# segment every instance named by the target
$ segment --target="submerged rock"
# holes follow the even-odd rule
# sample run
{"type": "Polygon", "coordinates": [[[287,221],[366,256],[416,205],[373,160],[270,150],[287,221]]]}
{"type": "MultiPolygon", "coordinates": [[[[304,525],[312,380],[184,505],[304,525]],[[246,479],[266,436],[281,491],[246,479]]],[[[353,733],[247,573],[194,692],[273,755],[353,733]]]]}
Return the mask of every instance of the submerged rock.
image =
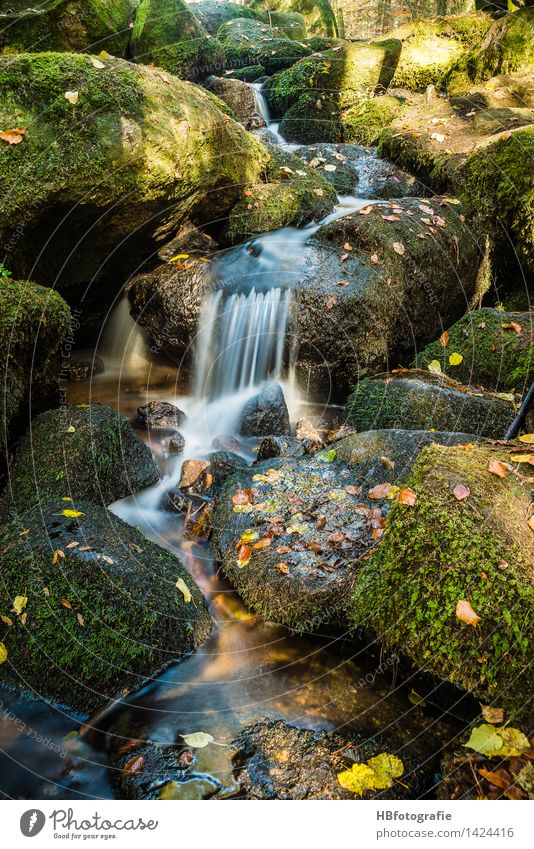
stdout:
{"type": "MultiPolygon", "coordinates": [[[[387,751],[387,747],[380,738],[345,737],[332,732],[307,730],[295,727],[280,720],[262,719],[245,728],[232,744],[239,750],[234,757],[235,775],[240,787],[240,797],[247,799],[275,799],[292,800],[315,799],[356,799],[359,795],[342,787],[337,775],[352,769],[353,764],[365,764],[374,757],[387,751]]],[[[425,788],[422,768],[402,752],[402,777],[386,788],[363,791],[364,798],[418,799],[425,788]]]]}
{"type": "Polygon", "coordinates": [[[148,428],[154,427],[167,428],[178,428],[186,422],[187,418],[186,414],[172,403],[161,401],[152,401],[136,410],[139,422],[148,428]]]}
{"type": "Polygon", "coordinates": [[[526,712],[525,693],[530,692],[533,684],[530,657],[533,552],[529,479],[517,471],[514,459],[520,450],[528,457],[528,445],[500,445],[428,446],[421,453],[406,483],[417,498],[411,505],[395,503],[388,519],[386,531],[378,548],[359,572],[352,605],[352,623],[372,628],[382,645],[403,652],[415,665],[470,692],[483,703],[505,708],[507,720],[526,712]]]}
{"type": "Polygon", "coordinates": [[[105,364],[103,359],[95,354],[91,351],[86,352],[76,352],[69,356],[66,368],[69,380],[73,382],[78,382],[86,380],[97,374],[105,372],[105,364]]]}
{"type": "Polygon", "coordinates": [[[450,379],[427,372],[404,370],[396,374],[363,380],[356,387],[348,398],[346,410],[347,420],[359,430],[368,430],[374,428],[396,428],[401,427],[425,430],[430,429],[467,432],[480,437],[502,438],[515,416],[515,409],[511,400],[500,399],[493,394],[461,385],[450,379]]]}
{"type": "Polygon", "coordinates": [[[3,611],[8,614],[17,596],[24,597],[20,614],[11,614],[16,624],[4,638],[9,662],[1,665],[2,680],[16,681],[44,699],[51,699],[85,715],[130,691],[135,690],[160,673],[170,663],[192,651],[207,637],[212,624],[201,592],[178,560],[101,506],[83,500],[70,503],[58,498],[23,512],[2,530],[0,562],[3,579],[0,591],[3,611]],[[189,602],[175,585],[178,578],[191,595],[189,602]]]}
{"type": "Polygon", "coordinates": [[[237,431],[244,437],[267,436],[285,436],[291,433],[288,411],[283,392],[279,384],[273,383],[264,387],[259,394],[247,401],[242,411],[237,431]]]}
{"type": "Polygon", "coordinates": [[[68,501],[82,499],[106,505],[157,483],[159,474],[150,450],[132,428],[127,419],[111,408],[97,404],[68,405],[46,412],[34,419],[29,430],[21,441],[10,471],[10,483],[4,498],[20,511],[54,497],[66,499],[63,506],[68,507],[68,501]]]}

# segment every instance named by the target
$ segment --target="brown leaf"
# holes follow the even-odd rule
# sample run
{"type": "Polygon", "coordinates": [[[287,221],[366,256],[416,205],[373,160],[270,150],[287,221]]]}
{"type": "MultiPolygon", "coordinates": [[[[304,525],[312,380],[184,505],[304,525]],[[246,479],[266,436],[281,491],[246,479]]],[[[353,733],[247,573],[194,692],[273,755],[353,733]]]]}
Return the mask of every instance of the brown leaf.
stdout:
{"type": "Polygon", "coordinates": [[[398,254],[403,256],[405,252],[405,248],[402,242],[394,242],[392,246],[394,251],[398,254]]]}
{"type": "Polygon", "coordinates": [[[387,482],[379,485],[377,485],[368,491],[368,497],[373,500],[379,500],[385,498],[391,488],[391,484],[387,482]]]}
{"type": "Polygon", "coordinates": [[[286,554],[291,552],[291,547],[286,545],[280,545],[275,551],[279,554],[286,554]]]}
{"type": "Polygon", "coordinates": [[[393,470],[395,466],[395,463],[391,459],[386,456],[382,456],[381,455],[380,460],[385,467],[389,470],[393,470]]]}
{"type": "Polygon", "coordinates": [[[276,568],[282,573],[286,575],[290,575],[290,570],[286,563],[282,562],[280,562],[276,564],[276,568]]]}
{"type": "Polygon", "coordinates": [[[507,474],[507,470],[505,465],[502,462],[493,460],[489,463],[488,467],[488,471],[492,474],[497,476],[501,478],[506,478],[507,474]]]}
{"type": "Polygon", "coordinates": [[[507,789],[513,782],[512,776],[503,768],[492,771],[482,768],[478,770],[480,775],[493,785],[502,789],[507,789]]]}
{"type": "Polygon", "coordinates": [[[11,618],[5,615],[2,615],[1,618],[2,622],[7,625],[10,626],[14,625],[13,624],[13,622],[11,618]]]}
{"type": "Polygon", "coordinates": [[[348,494],[353,495],[360,495],[362,490],[362,486],[347,485],[346,487],[345,485],[345,490],[348,494]]]}
{"type": "Polygon", "coordinates": [[[326,517],[322,516],[317,521],[315,525],[316,529],[320,530],[324,528],[326,526],[327,522],[326,517]]]}
{"type": "Polygon", "coordinates": [[[263,549],[268,547],[272,544],[272,540],[269,536],[259,540],[258,542],[254,543],[253,548],[256,549],[263,549]]]}
{"type": "Polygon", "coordinates": [[[338,286],[343,287],[350,285],[350,281],[344,280],[338,282],[338,286]]]}
{"type": "Polygon", "coordinates": [[[145,763],[144,755],[138,755],[140,756],[135,756],[128,760],[123,768],[122,772],[125,777],[138,774],[143,768],[145,763]]]}
{"type": "Polygon", "coordinates": [[[248,545],[241,545],[238,550],[238,565],[246,565],[249,561],[252,555],[252,548],[248,545]]]}
{"type": "Polygon", "coordinates": [[[79,542],[77,541],[71,541],[66,547],[66,549],[70,549],[79,546],[79,542]]]}
{"type": "Polygon", "coordinates": [[[416,493],[408,487],[406,486],[400,489],[397,495],[397,503],[404,505],[411,506],[415,505],[417,498],[416,493]]]}
{"type": "Polygon", "coordinates": [[[367,215],[372,211],[373,207],[373,205],[366,205],[359,210],[359,214],[362,215],[367,215]]]}
{"type": "Polygon", "coordinates": [[[474,611],[469,601],[462,599],[457,602],[456,611],[456,617],[461,621],[476,628],[477,623],[479,622],[481,617],[474,611]]]}
{"type": "Polygon", "coordinates": [[[504,720],[504,712],[503,708],[494,707],[489,705],[480,704],[481,710],[482,715],[485,721],[491,724],[502,724],[504,720]]]}
{"type": "Polygon", "coordinates": [[[502,324],[502,328],[505,329],[512,329],[515,333],[519,335],[520,334],[522,329],[521,325],[515,322],[509,322],[511,323],[506,323],[502,324]]]}
{"type": "Polygon", "coordinates": [[[460,501],[465,499],[469,497],[471,493],[470,488],[462,484],[457,484],[453,490],[453,494],[456,500],[460,501]]]}
{"type": "Polygon", "coordinates": [[[440,345],[445,348],[448,344],[449,340],[449,335],[448,331],[444,331],[441,335],[439,339],[440,345]]]}
{"type": "Polygon", "coordinates": [[[337,545],[342,543],[345,539],[345,535],[342,531],[337,531],[332,533],[328,537],[328,542],[333,545],[337,545]]]}
{"type": "Polygon", "coordinates": [[[63,598],[61,599],[60,600],[60,604],[64,606],[66,608],[70,610],[74,609],[73,608],[72,604],[67,599],[63,598]]]}
{"type": "Polygon", "coordinates": [[[0,139],[12,145],[16,145],[22,143],[26,128],[16,128],[14,129],[7,130],[0,132],[0,139]]]}
{"type": "Polygon", "coordinates": [[[245,490],[239,488],[232,498],[233,505],[244,505],[250,503],[252,500],[252,491],[249,489],[245,490]]]}
{"type": "Polygon", "coordinates": [[[56,564],[59,558],[65,559],[65,555],[63,551],[59,549],[56,549],[53,554],[52,561],[51,560],[52,566],[56,564]]]}
{"type": "Polygon", "coordinates": [[[326,308],[330,310],[336,305],[337,301],[337,295],[333,293],[327,300],[325,304],[326,308]]]}
{"type": "Polygon", "coordinates": [[[312,541],[308,542],[304,541],[303,542],[304,547],[313,552],[319,554],[323,553],[323,547],[319,543],[312,541]]]}
{"type": "Polygon", "coordinates": [[[85,624],[84,619],[84,618],[81,613],[78,612],[77,615],[77,620],[80,625],[80,626],[84,627],[85,624]]]}

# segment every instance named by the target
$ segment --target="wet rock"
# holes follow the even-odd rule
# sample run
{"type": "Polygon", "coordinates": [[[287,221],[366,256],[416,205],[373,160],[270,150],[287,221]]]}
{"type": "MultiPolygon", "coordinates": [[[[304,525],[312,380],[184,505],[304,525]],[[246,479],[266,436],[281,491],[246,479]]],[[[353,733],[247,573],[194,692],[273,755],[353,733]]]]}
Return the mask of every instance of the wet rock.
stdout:
{"type": "Polygon", "coordinates": [[[94,375],[105,372],[105,364],[103,359],[91,352],[75,352],[69,357],[66,369],[68,375],[68,379],[73,382],[85,381],[94,375]]]}
{"type": "Polygon", "coordinates": [[[472,693],[482,703],[504,708],[507,722],[526,714],[525,694],[534,685],[529,653],[529,613],[532,603],[532,531],[528,524],[531,485],[521,472],[518,476],[510,459],[520,450],[528,456],[528,447],[519,442],[511,444],[453,446],[429,445],[422,451],[405,483],[417,496],[411,506],[395,502],[388,518],[387,531],[373,555],[359,572],[353,599],[352,621],[372,628],[383,647],[402,651],[415,665],[472,693]]]}
{"type": "Polygon", "coordinates": [[[351,436],[357,433],[356,429],[352,427],[346,423],[344,423],[327,432],[326,439],[326,443],[329,444],[336,442],[346,437],[351,436]]]}
{"type": "Polygon", "coordinates": [[[381,537],[392,501],[368,492],[378,485],[404,483],[421,449],[432,442],[440,441],[446,444],[467,443],[471,438],[465,434],[446,434],[397,430],[354,435],[311,457],[285,457],[273,458],[239,472],[227,481],[216,500],[213,518],[213,542],[226,576],[255,613],[301,632],[315,631],[326,625],[347,626],[346,610],[363,558],[381,537]]]}
{"type": "Polygon", "coordinates": [[[231,435],[221,435],[214,438],[211,444],[214,449],[218,451],[226,451],[234,453],[238,453],[243,450],[243,446],[238,439],[231,435]]]}
{"type": "Polygon", "coordinates": [[[181,433],[177,432],[168,440],[167,445],[167,450],[172,454],[182,454],[185,447],[185,438],[181,433]]]}
{"type": "Polygon", "coordinates": [[[180,481],[178,485],[179,489],[188,489],[198,483],[201,476],[209,467],[210,463],[206,460],[196,459],[185,460],[182,466],[180,481]]]}
{"type": "Polygon", "coordinates": [[[138,408],[137,412],[138,418],[141,424],[148,428],[177,428],[184,424],[187,418],[185,413],[173,404],[168,402],[158,401],[151,401],[148,404],[138,408]]]}
{"type": "Polygon", "coordinates": [[[232,475],[239,470],[248,466],[247,462],[240,456],[232,452],[219,450],[215,452],[210,453],[207,458],[209,462],[209,470],[212,477],[212,488],[217,489],[232,475]]]}
{"type": "Polygon", "coordinates": [[[53,497],[90,500],[96,503],[107,504],[158,483],[159,474],[149,448],[134,431],[126,418],[110,408],[99,404],[68,405],[46,412],[34,419],[29,430],[20,443],[10,474],[10,486],[5,496],[14,506],[23,510],[34,504],[53,497]]]}
{"type": "Polygon", "coordinates": [[[205,83],[205,87],[220,98],[228,105],[239,122],[248,130],[253,130],[266,125],[258,113],[253,89],[245,82],[230,78],[210,77],[205,83]]]}
{"type": "Polygon", "coordinates": [[[519,393],[526,391],[534,379],[534,314],[530,312],[505,312],[489,308],[484,308],[466,314],[448,330],[448,339],[445,347],[437,340],[419,352],[415,361],[415,367],[427,368],[430,361],[437,360],[444,372],[465,384],[481,385],[494,390],[504,392],[515,389],[519,393]],[[459,365],[452,367],[448,364],[451,352],[461,353],[463,360],[459,365]]]}
{"type": "MultiPolygon", "coordinates": [[[[341,787],[336,775],[352,768],[353,764],[367,763],[371,758],[388,751],[387,744],[374,736],[369,741],[360,736],[345,737],[332,732],[306,730],[292,726],[282,721],[263,719],[244,729],[233,744],[239,750],[234,757],[235,773],[240,786],[240,795],[247,799],[278,799],[289,800],[320,799],[325,800],[358,799],[357,795],[341,787]]],[[[424,791],[423,770],[402,752],[403,777],[387,790],[365,791],[364,798],[401,799],[418,799],[424,791]]]]}
{"type": "Polygon", "coordinates": [[[180,227],[173,239],[158,251],[158,258],[164,262],[174,261],[178,254],[185,253],[189,255],[199,255],[205,257],[217,249],[217,244],[215,240],[194,225],[188,221],[180,227]]]}
{"type": "Polygon", "coordinates": [[[274,457],[301,456],[305,453],[305,448],[302,441],[296,438],[280,436],[268,436],[263,439],[258,449],[257,460],[260,462],[274,457]]]}
{"type": "Polygon", "coordinates": [[[46,699],[50,699],[86,715],[153,679],[168,665],[198,647],[210,632],[211,622],[202,594],[179,560],[102,507],[88,501],[67,502],[60,498],[20,512],[2,531],[0,562],[2,572],[1,607],[9,611],[17,594],[28,598],[20,621],[4,639],[9,659],[1,674],[46,699]],[[175,585],[181,577],[193,598],[188,604],[175,585]]]}
{"type": "Polygon", "coordinates": [[[194,493],[199,495],[211,497],[216,493],[227,479],[237,471],[248,467],[247,462],[240,456],[228,451],[216,451],[210,453],[205,460],[186,460],[182,468],[182,475],[179,485],[179,489],[187,489],[190,494],[194,493]]]}
{"type": "Polygon", "coordinates": [[[242,411],[238,429],[240,434],[247,437],[260,436],[281,436],[290,435],[290,428],[289,415],[282,389],[278,384],[269,384],[263,388],[259,394],[247,401],[242,411]]]}
{"type": "Polygon", "coordinates": [[[360,430],[402,427],[425,430],[431,429],[468,432],[482,437],[502,438],[515,414],[512,402],[500,399],[491,393],[463,386],[443,376],[433,375],[428,372],[406,370],[383,378],[366,379],[359,383],[349,397],[346,409],[347,421],[360,430]]]}
{"type": "MultiPolygon", "coordinates": [[[[29,403],[31,398],[31,413],[49,406],[54,395],[54,378],[57,382],[57,372],[52,374],[51,365],[61,349],[61,341],[67,332],[71,319],[69,307],[57,293],[50,289],[38,286],[28,281],[11,281],[4,278],[0,285],[0,367],[2,371],[4,384],[0,397],[0,447],[4,453],[6,439],[15,434],[22,422],[27,423],[30,414],[29,403]]],[[[62,380],[68,376],[61,369],[59,375],[62,380]]]]}

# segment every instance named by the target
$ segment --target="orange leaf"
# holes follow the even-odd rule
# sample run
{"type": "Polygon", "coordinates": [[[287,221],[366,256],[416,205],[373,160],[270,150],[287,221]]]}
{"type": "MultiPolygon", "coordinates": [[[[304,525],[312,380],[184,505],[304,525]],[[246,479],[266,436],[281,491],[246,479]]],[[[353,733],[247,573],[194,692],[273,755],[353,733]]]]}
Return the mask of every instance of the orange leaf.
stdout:
{"type": "Polygon", "coordinates": [[[23,141],[23,137],[26,131],[25,128],[16,128],[0,132],[0,139],[12,145],[17,145],[23,141]]]}
{"type": "Polygon", "coordinates": [[[360,216],[361,215],[367,215],[372,211],[373,207],[373,205],[369,205],[362,207],[359,211],[360,216]]]}
{"type": "Polygon", "coordinates": [[[512,329],[516,334],[520,334],[522,329],[521,325],[515,322],[512,322],[508,323],[502,324],[502,328],[505,329],[512,329]]]}
{"type": "Polygon", "coordinates": [[[391,488],[391,484],[386,482],[382,484],[374,486],[368,493],[368,497],[373,500],[379,500],[385,498],[391,488]]]}
{"type": "Polygon", "coordinates": [[[290,575],[290,571],[289,568],[286,563],[282,562],[280,562],[276,564],[276,568],[282,573],[286,575],[290,575]]]}
{"type": "Polygon", "coordinates": [[[477,623],[479,622],[481,617],[474,611],[469,601],[462,599],[457,602],[456,611],[456,617],[461,621],[476,628],[477,623]]]}
{"type": "Polygon", "coordinates": [[[248,564],[252,555],[252,548],[248,545],[241,545],[238,551],[238,566],[242,567],[248,564]]]}
{"type": "Polygon", "coordinates": [[[242,505],[250,503],[252,500],[252,493],[250,489],[245,490],[239,489],[232,498],[233,505],[242,505]]]}
{"type": "Polygon", "coordinates": [[[345,537],[344,533],[340,531],[332,532],[328,537],[328,542],[334,545],[340,544],[344,541],[345,537]]]}
{"type": "Polygon", "coordinates": [[[445,348],[448,344],[449,340],[449,333],[445,330],[441,335],[439,339],[440,345],[445,348]]]}
{"type": "Polygon", "coordinates": [[[501,478],[506,478],[507,474],[507,470],[505,465],[499,461],[490,461],[488,467],[488,471],[493,474],[501,478]]]}
{"type": "Polygon", "coordinates": [[[326,308],[330,310],[334,307],[337,302],[337,295],[334,294],[328,298],[325,304],[326,308]]]}
{"type": "Polygon", "coordinates": [[[260,540],[253,545],[254,550],[255,549],[263,549],[268,547],[272,544],[272,540],[269,536],[260,540]]]}
{"type": "Polygon", "coordinates": [[[72,604],[67,600],[67,599],[64,598],[60,599],[60,604],[64,606],[66,608],[72,610],[73,608],[72,604]]]}
{"type": "Polygon", "coordinates": [[[417,498],[416,493],[408,487],[402,487],[398,493],[397,498],[398,503],[404,505],[411,506],[415,505],[417,498]]]}
{"type": "Polygon", "coordinates": [[[125,777],[135,775],[140,772],[143,768],[145,763],[144,755],[138,755],[140,756],[135,756],[128,760],[124,767],[122,771],[125,777]]]}

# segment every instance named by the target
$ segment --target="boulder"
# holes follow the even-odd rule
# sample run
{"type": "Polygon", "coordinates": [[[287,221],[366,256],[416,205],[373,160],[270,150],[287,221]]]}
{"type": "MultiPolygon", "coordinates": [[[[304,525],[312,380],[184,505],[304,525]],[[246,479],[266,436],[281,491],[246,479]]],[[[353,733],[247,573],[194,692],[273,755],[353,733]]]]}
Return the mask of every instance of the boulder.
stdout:
{"type": "Polygon", "coordinates": [[[167,449],[170,454],[182,454],[185,447],[185,438],[181,433],[177,432],[167,441],[166,445],[167,449]]]}
{"type": "Polygon", "coordinates": [[[105,370],[105,360],[90,350],[88,351],[76,351],[69,356],[66,366],[67,379],[72,382],[80,382],[89,379],[98,374],[102,374],[105,370]]]}
{"type": "Polygon", "coordinates": [[[265,68],[260,65],[250,65],[242,68],[232,69],[232,78],[246,82],[254,82],[265,76],[265,68]]]}
{"type": "Polygon", "coordinates": [[[495,445],[428,446],[421,453],[406,483],[416,497],[415,504],[395,503],[388,517],[385,533],[375,553],[359,571],[352,606],[352,623],[371,627],[385,649],[394,646],[417,666],[472,693],[479,701],[505,709],[507,721],[527,711],[525,694],[532,690],[530,633],[533,553],[529,478],[517,473],[516,455],[529,446],[499,443],[495,445]]]}
{"type": "Polygon", "coordinates": [[[209,93],[167,75],[162,71],[110,58],[99,60],[104,67],[94,67],[89,56],[78,54],[43,53],[0,57],[0,120],[3,127],[27,128],[20,144],[3,144],[0,153],[0,175],[4,185],[5,200],[0,217],[0,236],[10,252],[12,272],[23,277],[32,270],[36,280],[69,292],[100,285],[104,295],[116,292],[117,279],[124,279],[193,215],[197,224],[222,218],[241,195],[242,186],[256,181],[268,158],[258,141],[220,111],[209,93]],[[65,91],[78,94],[75,104],[65,99],[65,91]]]}
{"type": "Polygon", "coordinates": [[[133,60],[145,64],[153,64],[183,79],[199,81],[225,67],[225,55],[222,45],[208,34],[183,0],[141,0],[137,9],[130,44],[130,52],[133,60]]]}
{"type": "MultiPolygon", "coordinates": [[[[52,290],[24,281],[14,281],[2,276],[0,280],[0,363],[3,387],[0,396],[0,448],[5,452],[8,439],[16,432],[17,426],[28,420],[44,403],[50,403],[50,397],[53,392],[53,376],[57,382],[58,373],[52,376],[50,367],[61,348],[62,341],[71,323],[70,310],[59,294],[52,290]]],[[[60,375],[64,380],[69,374],[60,375]]]]}
{"type": "Polygon", "coordinates": [[[179,488],[183,490],[187,490],[188,494],[213,497],[230,476],[248,467],[246,460],[242,457],[229,451],[219,450],[208,454],[206,459],[186,460],[183,465],[179,488]]]}
{"type": "Polygon", "coordinates": [[[139,422],[144,426],[148,428],[156,427],[165,428],[177,428],[184,424],[187,419],[186,414],[172,403],[160,401],[151,401],[146,405],[142,406],[137,409],[137,414],[139,422]]]}
{"type": "Polygon", "coordinates": [[[2,530],[0,560],[3,578],[0,592],[3,613],[15,622],[3,639],[9,661],[2,665],[0,674],[4,682],[17,682],[43,699],[50,699],[86,715],[154,679],[164,668],[201,644],[210,631],[211,622],[202,594],[179,560],[102,507],[87,501],[66,502],[59,498],[21,513],[2,530]],[[175,588],[178,578],[183,582],[184,590],[175,588]]]}
{"type": "Polygon", "coordinates": [[[298,16],[304,20],[305,30],[301,37],[305,37],[306,31],[327,36],[334,36],[339,31],[335,13],[330,0],[255,0],[254,6],[264,9],[277,9],[272,15],[280,15],[284,13],[294,15],[298,12],[298,16]]]}
{"type": "Polygon", "coordinates": [[[242,470],[226,482],[216,500],[212,521],[213,542],[225,575],[255,613],[300,632],[312,632],[328,626],[347,627],[346,609],[362,562],[381,535],[392,502],[386,498],[389,486],[404,483],[421,448],[437,440],[447,443],[468,443],[470,438],[465,434],[449,434],[398,430],[359,434],[345,439],[311,456],[273,458],[242,470]]]}
{"type": "Polygon", "coordinates": [[[248,130],[252,130],[262,127],[265,123],[258,113],[253,89],[245,82],[231,78],[209,77],[205,83],[205,87],[220,98],[228,105],[239,122],[248,130]]]}
{"type": "Polygon", "coordinates": [[[359,383],[348,398],[346,410],[347,420],[359,430],[404,427],[425,430],[431,429],[469,432],[480,437],[503,438],[515,415],[515,408],[511,400],[500,399],[491,393],[466,387],[444,376],[435,375],[428,372],[403,370],[398,373],[364,380],[359,383]]]}
{"type": "Polygon", "coordinates": [[[267,436],[261,442],[258,450],[257,459],[259,462],[276,457],[302,456],[305,452],[305,447],[302,440],[288,436],[267,436]]]}
{"type": "Polygon", "coordinates": [[[290,434],[289,414],[282,389],[276,382],[265,386],[258,394],[246,402],[241,413],[238,428],[239,434],[246,437],[271,436],[285,436],[290,434]]]}
{"type": "Polygon", "coordinates": [[[224,46],[227,61],[230,66],[238,68],[242,66],[261,65],[268,75],[287,68],[302,58],[311,54],[311,50],[300,42],[285,37],[285,33],[277,28],[248,18],[237,18],[222,25],[218,32],[218,38],[224,46]]]}
{"type": "Polygon", "coordinates": [[[19,3],[9,2],[2,4],[10,10],[0,13],[0,52],[12,54],[30,52],[58,51],[98,53],[102,50],[120,57],[126,56],[131,34],[130,25],[134,17],[137,0],[86,0],[82,3],[77,0],[49,0],[45,3],[36,4],[23,0],[19,3]]]}
{"type": "Polygon", "coordinates": [[[480,385],[492,390],[503,392],[514,390],[520,393],[526,392],[534,379],[534,315],[530,312],[505,312],[489,308],[485,308],[467,313],[447,331],[448,337],[429,345],[417,354],[414,366],[425,369],[433,359],[440,363],[442,371],[465,384],[480,385]],[[451,367],[448,361],[451,352],[458,352],[463,358],[459,365],[451,367]]]}
{"type": "MultiPolygon", "coordinates": [[[[532,36],[534,25],[534,8],[530,6],[506,15],[493,23],[486,33],[480,44],[474,48],[466,58],[465,67],[468,78],[472,81],[486,80],[501,74],[531,74],[534,64],[534,48],[532,36]]],[[[459,69],[464,69],[462,64],[459,69]]]]}
{"type": "Polygon", "coordinates": [[[345,142],[367,145],[372,145],[377,143],[383,130],[389,126],[393,121],[401,116],[405,106],[405,98],[388,94],[384,94],[376,97],[368,98],[362,100],[342,113],[340,118],[342,126],[342,135],[345,142]]]}
{"type": "Polygon", "coordinates": [[[159,474],[150,450],[132,428],[127,419],[111,408],[96,404],[68,405],[45,412],[32,421],[30,428],[21,441],[10,471],[9,487],[5,497],[16,509],[21,510],[52,498],[65,499],[63,506],[68,507],[68,501],[82,499],[106,505],[159,482],[159,474]]]}
{"type": "Polygon", "coordinates": [[[201,0],[200,2],[189,3],[189,8],[211,35],[217,35],[221,26],[228,21],[238,18],[248,18],[266,24],[271,24],[290,38],[300,40],[306,37],[306,25],[303,16],[296,11],[275,11],[271,4],[268,11],[263,11],[259,8],[246,5],[242,5],[224,0],[201,0]]]}
{"type": "Polygon", "coordinates": [[[281,720],[262,719],[246,727],[233,742],[238,751],[234,757],[235,775],[240,787],[240,798],[260,800],[302,800],[306,799],[333,800],[358,799],[361,795],[368,799],[417,799],[422,795],[424,788],[423,770],[403,749],[399,770],[400,781],[384,781],[381,788],[364,790],[359,794],[343,787],[338,776],[352,770],[353,764],[369,764],[370,776],[377,755],[389,754],[385,742],[375,736],[367,740],[356,736],[345,737],[333,732],[307,730],[290,725],[281,720]]]}

